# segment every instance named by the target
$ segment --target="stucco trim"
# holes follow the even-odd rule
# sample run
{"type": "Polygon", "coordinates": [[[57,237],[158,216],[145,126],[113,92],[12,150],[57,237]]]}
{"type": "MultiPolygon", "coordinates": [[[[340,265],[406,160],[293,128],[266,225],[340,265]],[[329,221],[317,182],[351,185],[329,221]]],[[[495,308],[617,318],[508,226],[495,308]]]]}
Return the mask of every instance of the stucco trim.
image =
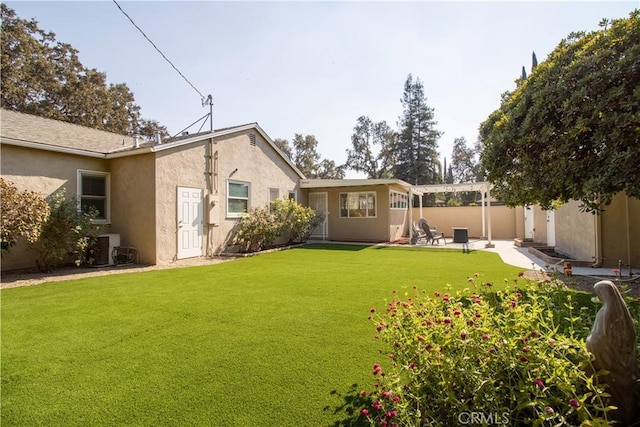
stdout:
{"type": "Polygon", "coordinates": [[[96,158],[107,158],[107,154],[83,150],[64,147],[45,144],[44,143],[27,141],[3,137],[1,142],[4,144],[42,150],[82,156],[96,158]]]}

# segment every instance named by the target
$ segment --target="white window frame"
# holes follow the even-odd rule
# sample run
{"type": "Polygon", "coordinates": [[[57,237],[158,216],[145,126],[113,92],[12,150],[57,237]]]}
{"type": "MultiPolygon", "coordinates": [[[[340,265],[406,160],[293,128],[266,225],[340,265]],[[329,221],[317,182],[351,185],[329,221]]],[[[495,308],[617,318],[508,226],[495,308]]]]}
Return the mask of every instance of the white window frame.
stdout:
{"type": "Polygon", "coordinates": [[[104,198],[105,202],[105,207],[104,218],[96,218],[91,222],[98,224],[110,224],[110,207],[111,203],[110,186],[110,174],[109,172],[79,169],[77,171],[77,184],[76,197],[78,205],[77,208],[80,213],[81,210],[83,197],[88,198],[97,198],[101,196],[83,196],[82,178],[86,176],[97,177],[101,177],[105,179],[105,194],[104,198]]]}
{"type": "Polygon", "coordinates": [[[268,203],[269,209],[271,212],[272,208],[273,202],[279,198],[280,196],[280,190],[277,188],[269,187],[268,190],[268,203]]]}
{"type": "Polygon", "coordinates": [[[390,190],[389,196],[390,200],[389,207],[390,205],[390,209],[402,210],[406,210],[408,207],[409,196],[406,193],[394,190],[390,190]]]}
{"type": "Polygon", "coordinates": [[[362,192],[343,192],[339,193],[339,214],[340,218],[355,218],[360,219],[377,218],[377,207],[378,203],[377,198],[377,192],[373,191],[364,191],[362,192]],[[343,214],[343,207],[342,205],[343,195],[346,195],[347,199],[347,203],[348,205],[351,198],[355,198],[360,203],[360,198],[364,195],[365,199],[365,203],[368,203],[369,197],[373,195],[373,205],[374,215],[369,215],[370,207],[361,208],[360,206],[357,210],[365,210],[365,216],[351,216],[350,214],[351,210],[347,204],[346,210],[346,215],[343,214]]]}
{"type": "Polygon", "coordinates": [[[226,206],[226,216],[229,218],[239,218],[247,215],[251,208],[251,183],[249,182],[237,180],[227,180],[226,206]],[[247,186],[247,197],[240,197],[236,196],[232,197],[231,198],[229,189],[231,184],[236,184],[243,185],[247,186]],[[229,200],[247,200],[247,212],[231,212],[229,209],[230,205],[229,200]]]}

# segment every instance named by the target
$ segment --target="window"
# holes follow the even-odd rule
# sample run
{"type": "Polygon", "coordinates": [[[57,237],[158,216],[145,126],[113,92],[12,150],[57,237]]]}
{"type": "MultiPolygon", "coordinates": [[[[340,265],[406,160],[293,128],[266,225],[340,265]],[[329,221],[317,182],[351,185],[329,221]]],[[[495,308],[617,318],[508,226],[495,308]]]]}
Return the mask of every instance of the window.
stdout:
{"type": "Polygon", "coordinates": [[[376,217],[376,192],[351,192],[349,193],[340,193],[340,217],[349,218],[369,218],[376,217]]]}
{"type": "Polygon", "coordinates": [[[288,193],[288,197],[289,199],[297,202],[297,194],[295,190],[290,190],[288,193]]]}
{"type": "Polygon", "coordinates": [[[269,188],[269,206],[271,211],[272,209],[273,202],[279,198],[279,189],[275,188],[269,188]]]}
{"type": "Polygon", "coordinates": [[[250,183],[238,181],[228,181],[227,192],[227,217],[240,217],[249,212],[249,205],[250,183]]]}
{"type": "Polygon", "coordinates": [[[80,210],[84,212],[89,212],[93,210],[97,211],[96,222],[108,223],[110,214],[109,197],[109,173],[83,170],[78,170],[77,177],[77,196],[80,210]]]}
{"type": "Polygon", "coordinates": [[[390,193],[390,209],[408,209],[408,194],[404,193],[391,190],[390,193]]]}

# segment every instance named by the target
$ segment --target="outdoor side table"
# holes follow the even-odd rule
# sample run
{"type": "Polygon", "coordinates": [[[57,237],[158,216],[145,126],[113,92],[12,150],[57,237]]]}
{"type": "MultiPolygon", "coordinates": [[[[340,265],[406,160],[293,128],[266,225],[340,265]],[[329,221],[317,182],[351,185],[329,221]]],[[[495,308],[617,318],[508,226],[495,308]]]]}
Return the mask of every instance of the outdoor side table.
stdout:
{"type": "Polygon", "coordinates": [[[453,231],[453,242],[456,243],[468,243],[468,227],[452,227],[453,231]]]}

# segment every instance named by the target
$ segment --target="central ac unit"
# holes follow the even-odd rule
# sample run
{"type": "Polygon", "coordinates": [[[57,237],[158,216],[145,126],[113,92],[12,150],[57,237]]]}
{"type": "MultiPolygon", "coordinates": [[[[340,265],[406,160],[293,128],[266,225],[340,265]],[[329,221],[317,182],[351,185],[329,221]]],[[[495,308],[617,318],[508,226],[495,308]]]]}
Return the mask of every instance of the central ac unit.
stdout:
{"type": "Polygon", "coordinates": [[[114,247],[120,246],[120,234],[105,234],[97,236],[97,241],[94,248],[92,256],[93,260],[92,266],[99,266],[114,265],[115,263],[111,255],[113,251],[114,247]]]}

